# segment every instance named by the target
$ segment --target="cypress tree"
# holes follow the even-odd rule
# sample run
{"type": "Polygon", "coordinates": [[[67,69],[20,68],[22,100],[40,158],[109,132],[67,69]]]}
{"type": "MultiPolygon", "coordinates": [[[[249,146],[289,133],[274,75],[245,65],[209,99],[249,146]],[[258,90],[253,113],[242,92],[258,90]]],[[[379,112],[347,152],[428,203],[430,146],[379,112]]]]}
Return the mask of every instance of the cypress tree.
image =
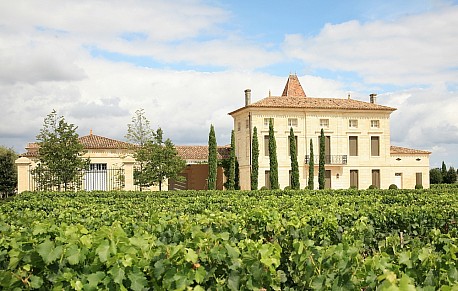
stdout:
{"type": "Polygon", "coordinates": [[[310,150],[309,169],[309,174],[308,185],[308,189],[313,190],[314,188],[314,159],[313,146],[312,139],[310,139],[310,150]]]}
{"type": "Polygon", "coordinates": [[[271,118],[269,121],[269,149],[270,171],[270,179],[271,189],[279,189],[278,176],[278,164],[276,150],[276,143],[274,133],[274,131],[273,122],[271,118]]]}
{"type": "Polygon", "coordinates": [[[297,157],[296,141],[293,129],[291,126],[290,130],[290,134],[289,138],[290,144],[290,148],[291,168],[291,189],[295,190],[299,190],[300,188],[299,175],[299,171],[297,157]]]}
{"type": "Polygon", "coordinates": [[[236,190],[240,190],[240,179],[239,168],[239,164],[237,158],[235,158],[235,172],[234,185],[234,189],[236,190]]]}
{"type": "Polygon", "coordinates": [[[208,162],[209,166],[208,183],[208,189],[211,190],[215,190],[216,188],[217,176],[217,145],[214,128],[212,124],[211,126],[209,136],[208,145],[209,149],[208,162]]]}
{"type": "Polygon", "coordinates": [[[235,167],[236,161],[235,163],[236,158],[235,153],[235,141],[234,130],[232,130],[231,135],[231,149],[230,153],[229,170],[229,175],[227,185],[227,189],[230,190],[234,190],[235,186],[235,167]]]}
{"type": "Polygon", "coordinates": [[[442,161],[441,172],[443,179],[443,180],[446,179],[447,173],[447,169],[446,165],[444,161],[442,161]]]}
{"type": "Polygon", "coordinates": [[[319,184],[319,189],[324,189],[325,187],[325,140],[324,131],[322,127],[320,137],[319,160],[319,178],[318,176],[319,184]]]}
{"type": "Polygon", "coordinates": [[[259,164],[258,160],[259,158],[259,145],[257,133],[257,129],[255,126],[253,130],[252,145],[252,161],[251,182],[251,190],[257,190],[258,188],[258,174],[259,164]]]}

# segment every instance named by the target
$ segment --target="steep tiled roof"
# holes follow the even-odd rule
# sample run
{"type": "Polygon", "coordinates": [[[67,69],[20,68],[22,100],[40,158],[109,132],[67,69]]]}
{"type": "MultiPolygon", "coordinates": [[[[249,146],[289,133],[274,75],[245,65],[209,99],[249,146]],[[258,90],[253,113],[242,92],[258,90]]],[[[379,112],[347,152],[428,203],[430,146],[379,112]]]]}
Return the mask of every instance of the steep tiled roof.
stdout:
{"type": "MultiPolygon", "coordinates": [[[[207,161],[208,159],[208,146],[206,145],[200,145],[188,146],[182,145],[180,146],[175,146],[178,152],[178,153],[183,159],[188,160],[198,160],[207,161]]],[[[217,149],[217,157],[220,161],[220,159],[224,159],[229,157],[230,147],[228,146],[218,146],[217,149]]]]}
{"type": "Polygon", "coordinates": [[[89,135],[83,136],[79,138],[79,140],[83,145],[85,149],[128,149],[133,147],[133,144],[100,136],[91,134],[89,135]]]}
{"type": "Polygon", "coordinates": [[[390,149],[390,153],[393,154],[431,154],[431,152],[422,150],[419,150],[402,147],[396,146],[391,146],[390,149]]]}
{"type": "Polygon", "coordinates": [[[287,108],[310,109],[331,109],[354,110],[376,110],[393,111],[397,109],[390,107],[367,102],[350,99],[324,98],[283,97],[285,96],[278,97],[270,96],[272,97],[267,97],[259,101],[229,113],[231,115],[245,108],[287,108]]]}
{"type": "Polygon", "coordinates": [[[282,96],[289,97],[301,97],[305,99],[306,95],[301,85],[297,76],[298,75],[294,75],[290,74],[284,89],[282,96]]]}

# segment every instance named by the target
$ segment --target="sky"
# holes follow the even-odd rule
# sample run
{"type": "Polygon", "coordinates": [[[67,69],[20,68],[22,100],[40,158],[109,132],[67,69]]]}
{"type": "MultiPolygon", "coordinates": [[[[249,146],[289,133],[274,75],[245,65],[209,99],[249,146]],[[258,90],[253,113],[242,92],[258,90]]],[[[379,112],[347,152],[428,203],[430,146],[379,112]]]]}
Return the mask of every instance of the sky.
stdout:
{"type": "Polygon", "coordinates": [[[270,90],[274,96],[281,94],[289,74],[296,73],[308,97],[345,98],[350,93],[353,99],[368,101],[370,93],[378,93],[378,104],[398,108],[391,116],[391,144],[401,146],[432,151],[430,167],[439,167],[443,160],[449,166],[458,166],[458,1],[436,0],[333,1],[327,0],[239,1],[201,0],[54,0],[1,0],[0,8],[0,100],[3,107],[0,113],[0,144],[22,154],[28,142],[33,142],[43,125],[43,120],[54,109],[68,122],[76,125],[80,136],[88,135],[91,129],[94,134],[125,141],[127,126],[138,109],[143,109],[153,128],[162,127],[165,136],[178,145],[207,144],[210,125],[214,124],[219,146],[229,144],[233,121],[228,113],[244,106],[244,89],[251,88],[253,102],[268,96],[270,90]]]}

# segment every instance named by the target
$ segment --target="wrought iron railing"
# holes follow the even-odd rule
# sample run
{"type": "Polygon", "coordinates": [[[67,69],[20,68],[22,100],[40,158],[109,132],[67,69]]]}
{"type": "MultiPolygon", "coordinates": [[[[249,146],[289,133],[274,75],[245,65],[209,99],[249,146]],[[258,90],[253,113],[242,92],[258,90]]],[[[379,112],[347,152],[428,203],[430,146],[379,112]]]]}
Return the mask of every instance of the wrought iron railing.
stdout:
{"type": "Polygon", "coordinates": [[[120,190],[124,189],[125,184],[124,169],[122,168],[112,168],[114,169],[92,170],[88,170],[80,171],[73,180],[65,185],[59,181],[59,178],[54,175],[52,175],[50,171],[45,169],[40,169],[39,171],[29,170],[30,180],[30,186],[29,187],[30,191],[71,191],[75,190],[98,191],[105,191],[120,190]]]}
{"type": "MultiPolygon", "coordinates": [[[[330,165],[346,165],[347,163],[347,155],[326,155],[325,158],[325,164],[330,165]]],[[[314,164],[317,165],[318,165],[319,161],[319,155],[315,155],[313,156],[314,164]]],[[[309,154],[308,156],[307,154],[305,157],[305,164],[309,164],[310,158],[309,154]]]]}

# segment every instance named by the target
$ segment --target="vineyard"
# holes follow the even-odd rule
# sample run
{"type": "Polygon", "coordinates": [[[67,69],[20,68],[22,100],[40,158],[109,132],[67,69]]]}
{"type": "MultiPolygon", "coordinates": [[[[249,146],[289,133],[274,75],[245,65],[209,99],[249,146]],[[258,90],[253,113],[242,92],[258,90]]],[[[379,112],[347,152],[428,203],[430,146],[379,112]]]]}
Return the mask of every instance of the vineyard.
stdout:
{"type": "Polygon", "coordinates": [[[458,290],[458,234],[456,221],[458,214],[458,188],[444,188],[428,190],[242,191],[120,192],[24,193],[0,204],[0,289],[7,290],[39,289],[46,290],[288,290],[458,290]]]}

